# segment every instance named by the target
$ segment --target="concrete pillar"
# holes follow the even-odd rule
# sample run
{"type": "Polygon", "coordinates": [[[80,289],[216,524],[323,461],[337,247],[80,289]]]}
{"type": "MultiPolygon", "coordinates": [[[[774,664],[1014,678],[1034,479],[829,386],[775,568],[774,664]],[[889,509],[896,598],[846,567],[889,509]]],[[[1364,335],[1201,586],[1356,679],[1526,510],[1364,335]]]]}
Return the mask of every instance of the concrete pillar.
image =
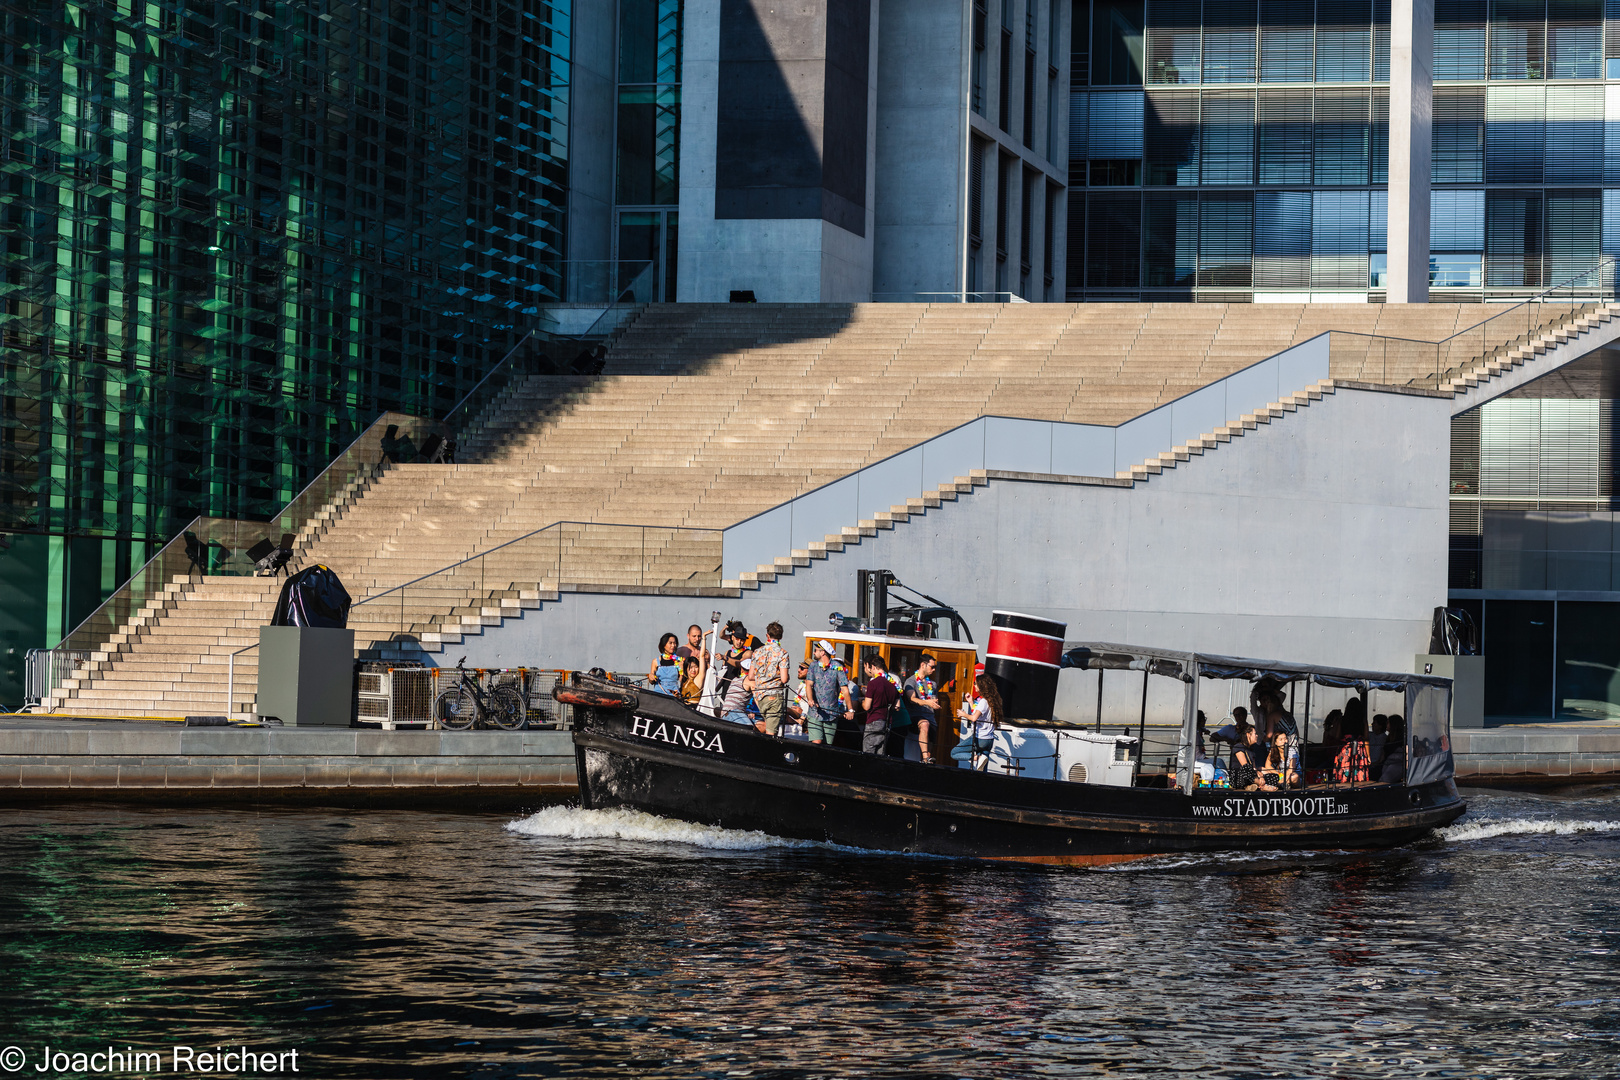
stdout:
{"type": "Polygon", "coordinates": [[[1390,61],[1387,303],[1427,303],[1429,262],[1434,0],[1392,0],[1390,61]]]}

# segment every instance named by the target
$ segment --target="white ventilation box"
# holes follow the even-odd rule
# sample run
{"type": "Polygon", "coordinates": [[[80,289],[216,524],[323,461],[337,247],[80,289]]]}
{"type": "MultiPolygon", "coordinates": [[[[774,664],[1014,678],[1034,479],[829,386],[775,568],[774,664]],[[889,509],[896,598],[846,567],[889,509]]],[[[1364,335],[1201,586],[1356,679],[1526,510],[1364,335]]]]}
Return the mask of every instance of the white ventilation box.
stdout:
{"type": "Polygon", "coordinates": [[[1135,736],[1110,734],[1074,729],[1008,727],[998,729],[989,769],[1027,778],[1051,779],[1111,786],[1131,786],[1136,766],[1131,751],[1137,741],[1135,736]]]}

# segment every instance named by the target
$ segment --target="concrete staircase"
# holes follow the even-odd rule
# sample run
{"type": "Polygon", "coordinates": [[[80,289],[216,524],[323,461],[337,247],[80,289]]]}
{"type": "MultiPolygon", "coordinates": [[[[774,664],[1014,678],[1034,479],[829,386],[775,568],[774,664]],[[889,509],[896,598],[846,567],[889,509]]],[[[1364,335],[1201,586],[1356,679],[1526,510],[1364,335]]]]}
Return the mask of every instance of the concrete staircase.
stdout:
{"type": "MultiPolygon", "coordinates": [[[[435,653],[572,590],[710,592],[754,587],[990,482],[987,474],[960,477],[728,581],[720,580],[720,530],[984,414],[1103,424],[1120,424],[1331,328],[1437,339],[1489,316],[1481,305],[872,305],[651,305],[617,342],[599,379],[534,375],[485,412],[461,450],[467,465],[406,464],[372,468],[311,517],[296,535],[297,565],[321,562],[335,569],[358,601],[350,619],[360,649],[395,657],[435,653]]],[[[46,707],[84,713],[173,715],[224,710],[226,657],[253,642],[272,609],[280,581],[214,576],[172,582],[63,685],[46,707]]],[[[1297,392],[1106,479],[1109,483],[1139,483],[1333,393],[1332,380],[1297,392]]],[[[1459,385],[1527,361],[1549,344],[1613,317],[1607,310],[1493,354],[1452,381],[1459,385]]],[[[256,676],[255,650],[237,656],[234,712],[250,705],[256,676]]],[[[1393,383],[1424,377],[1423,364],[1416,362],[1377,374],[1393,383]]],[[[1364,362],[1332,372],[1334,380],[1357,380],[1370,373],[1364,362]]]]}
{"type": "Polygon", "coordinates": [[[1594,305],[1594,310],[1577,316],[1563,325],[1526,341],[1497,348],[1484,358],[1467,363],[1447,373],[1439,383],[1440,390],[1453,393],[1463,393],[1535,360],[1563,345],[1575,341],[1620,317],[1620,302],[1594,305]]]}

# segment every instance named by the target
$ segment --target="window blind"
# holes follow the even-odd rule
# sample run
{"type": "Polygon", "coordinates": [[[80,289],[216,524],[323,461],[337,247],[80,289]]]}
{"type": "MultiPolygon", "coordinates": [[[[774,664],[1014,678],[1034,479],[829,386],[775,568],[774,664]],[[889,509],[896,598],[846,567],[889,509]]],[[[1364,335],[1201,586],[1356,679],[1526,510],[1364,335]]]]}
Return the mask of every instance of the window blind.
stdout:
{"type": "Polygon", "coordinates": [[[1542,228],[1542,193],[1538,191],[1510,191],[1494,190],[1486,193],[1486,285],[1499,287],[1536,286],[1541,284],[1542,228]]]}
{"type": "Polygon", "coordinates": [[[1484,87],[1438,86],[1432,93],[1432,182],[1437,184],[1480,183],[1484,178],[1486,96],[1484,87]]]}
{"type": "Polygon", "coordinates": [[[1085,161],[1088,156],[1089,139],[1088,96],[1085,92],[1071,92],[1069,106],[1068,158],[1071,183],[1084,184],[1085,161]]]}
{"type": "Polygon", "coordinates": [[[1143,153],[1143,132],[1144,104],[1143,91],[1093,91],[1089,94],[1087,153],[1093,159],[1141,158],[1143,153]]]}
{"type": "Polygon", "coordinates": [[[1611,61],[1620,60],[1620,0],[1604,0],[1604,15],[1605,37],[1604,54],[1606,59],[1604,77],[1620,77],[1620,64],[1611,64],[1611,61]]]}
{"type": "Polygon", "coordinates": [[[1620,85],[1609,84],[1604,87],[1605,100],[1604,111],[1604,155],[1603,176],[1606,183],[1620,183],[1620,85]]]}
{"type": "Polygon", "coordinates": [[[1491,183],[1542,183],[1545,152],[1545,86],[1490,86],[1486,94],[1486,182],[1491,183]]]}
{"type": "Polygon", "coordinates": [[[1258,135],[1258,176],[1260,184],[1308,184],[1312,182],[1312,158],[1313,92],[1307,88],[1259,91],[1257,107],[1258,135]]]}
{"type": "Polygon", "coordinates": [[[1314,183],[1321,186],[1365,185],[1368,181],[1370,158],[1370,95],[1366,89],[1358,90],[1318,90],[1315,95],[1314,162],[1314,183]]]}
{"type": "Polygon", "coordinates": [[[1120,195],[1092,193],[1087,201],[1086,244],[1086,287],[1091,288],[1138,288],[1140,276],[1141,197],[1135,193],[1120,195]]]}
{"type": "Polygon", "coordinates": [[[1198,220],[1199,202],[1194,193],[1151,193],[1145,198],[1144,219],[1144,284],[1151,287],[1192,287],[1195,282],[1199,239],[1198,220]]]}
{"type": "Polygon", "coordinates": [[[1389,122],[1389,88],[1375,86],[1371,93],[1371,114],[1369,183],[1376,185],[1386,185],[1388,180],[1389,122]]]}
{"type": "Polygon", "coordinates": [[[1199,125],[1199,96],[1196,90],[1148,91],[1144,131],[1145,166],[1148,186],[1197,186],[1199,173],[1200,130],[1199,125]]]}
{"type": "Polygon", "coordinates": [[[1604,88],[1600,85],[1563,85],[1550,85],[1546,90],[1546,137],[1545,182],[1549,184],[1580,183],[1602,183],[1604,154],[1604,88]]]}
{"type": "Polygon", "coordinates": [[[1548,79],[1597,79],[1603,76],[1603,0],[1548,0],[1547,9],[1548,31],[1548,79]]]}
{"type": "Polygon", "coordinates": [[[1202,127],[1201,165],[1202,182],[1206,185],[1247,185],[1253,183],[1255,142],[1255,94],[1252,90],[1232,91],[1206,91],[1202,95],[1201,123],[1202,127]]]}
{"type": "Polygon", "coordinates": [[[1312,193],[1307,191],[1262,191],[1255,194],[1254,245],[1254,286],[1257,290],[1279,288],[1307,288],[1311,283],[1312,193]]]}
{"type": "Polygon", "coordinates": [[[1231,287],[1249,287],[1252,281],[1253,219],[1253,197],[1247,194],[1205,196],[1199,209],[1199,267],[1197,280],[1198,286],[1231,287]]]}
{"type": "Polygon", "coordinates": [[[1149,0],[1147,5],[1146,54],[1147,67],[1146,80],[1149,84],[1198,84],[1201,80],[1201,38],[1202,14],[1198,0],[1149,0]]]}
{"type": "Polygon", "coordinates": [[[1477,253],[1484,252],[1485,218],[1485,191],[1436,190],[1431,194],[1430,245],[1432,251],[1477,253]]]}
{"type": "Polygon", "coordinates": [[[1371,76],[1371,6],[1369,0],[1318,0],[1316,36],[1316,82],[1368,82],[1371,76]]]}
{"type": "Polygon", "coordinates": [[[1326,191],[1316,193],[1312,205],[1311,240],[1311,284],[1313,288],[1367,288],[1368,264],[1369,199],[1366,191],[1326,191]]]}
{"type": "Polygon", "coordinates": [[[1484,80],[1486,74],[1486,28],[1487,0],[1435,0],[1435,29],[1434,76],[1436,82],[1484,80]]]}
{"type": "Polygon", "coordinates": [[[1390,0],[1373,0],[1373,81],[1388,83],[1390,78],[1390,0]]]}
{"type": "Polygon", "coordinates": [[[1545,77],[1545,0],[1492,0],[1490,18],[1489,61],[1490,79],[1515,80],[1541,79],[1545,77]]]}
{"type": "Polygon", "coordinates": [[[1606,188],[1602,193],[1602,253],[1607,256],[1620,255],[1620,190],[1606,188]]]}
{"type": "Polygon", "coordinates": [[[1595,189],[1583,191],[1566,189],[1548,192],[1546,198],[1546,264],[1547,282],[1554,285],[1566,282],[1592,269],[1601,258],[1602,214],[1602,193],[1595,189]]]}

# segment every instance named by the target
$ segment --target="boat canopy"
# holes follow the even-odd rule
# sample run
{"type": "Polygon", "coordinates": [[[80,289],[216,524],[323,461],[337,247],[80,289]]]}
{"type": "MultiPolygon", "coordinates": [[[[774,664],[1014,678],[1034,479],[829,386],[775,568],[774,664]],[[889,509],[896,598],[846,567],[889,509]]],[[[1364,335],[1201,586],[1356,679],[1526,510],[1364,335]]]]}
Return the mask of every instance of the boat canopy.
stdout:
{"type": "MultiPolygon", "coordinates": [[[[1309,684],[1358,692],[1383,691],[1403,694],[1407,749],[1405,784],[1414,785],[1451,778],[1454,771],[1449,738],[1452,681],[1441,676],[1362,670],[1146,648],[1105,642],[1065,642],[1059,667],[1099,671],[1128,670],[1175,679],[1186,685],[1178,786],[1191,791],[1198,702],[1198,681],[1204,679],[1307,684],[1305,723],[1310,719],[1309,684]]],[[[1144,680],[1141,732],[1145,733],[1148,691],[1144,680]]],[[[1101,712],[1101,685],[1099,681],[1099,716],[1101,712]]]]}
{"type": "Polygon", "coordinates": [[[1060,663],[1062,667],[1092,670],[1135,670],[1191,682],[1195,666],[1199,677],[1213,679],[1238,679],[1255,683],[1267,679],[1282,683],[1306,681],[1335,688],[1405,692],[1411,684],[1449,689],[1451,680],[1432,675],[1381,672],[1207,654],[1179,652],[1110,643],[1086,642],[1065,642],[1060,663]]]}

